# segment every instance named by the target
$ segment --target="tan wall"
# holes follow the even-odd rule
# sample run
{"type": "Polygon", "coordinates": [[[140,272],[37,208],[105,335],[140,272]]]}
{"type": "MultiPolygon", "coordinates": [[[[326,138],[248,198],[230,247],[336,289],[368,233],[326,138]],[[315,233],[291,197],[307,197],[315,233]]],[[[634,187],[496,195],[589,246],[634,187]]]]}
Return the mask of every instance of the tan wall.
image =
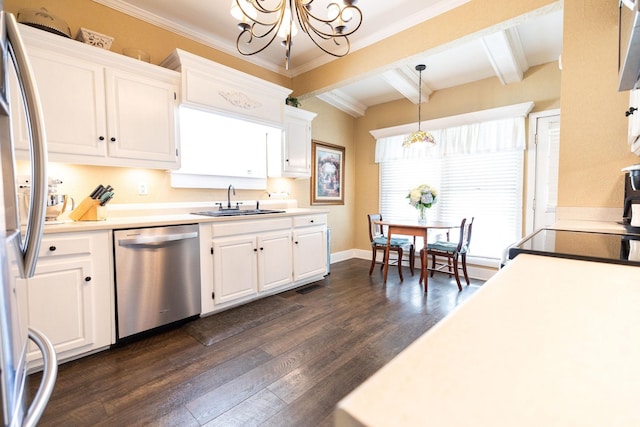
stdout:
{"type": "Polygon", "coordinates": [[[618,36],[618,11],[617,2],[605,2],[593,0],[574,0],[565,2],[563,61],[561,103],[562,113],[560,153],[559,206],[568,207],[622,207],[623,177],[620,168],[640,162],[638,157],[631,154],[626,143],[627,119],[624,114],[628,107],[629,92],[617,92],[618,36]]]}
{"type": "Polygon", "coordinates": [[[143,50],[149,53],[151,57],[151,63],[158,64],[164,60],[174,49],[179,48],[247,73],[252,74],[285,87],[293,87],[290,79],[277,73],[260,68],[240,59],[132,17],[90,0],[4,0],[4,9],[15,14],[22,8],[46,8],[50,14],[65,20],[70,28],[72,37],[76,37],[77,32],[80,27],[87,28],[115,38],[110,50],[120,54],[124,48],[135,48],[143,50]]]}
{"type": "Polygon", "coordinates": [[[302,96],[333,88],[345,81],[355,81],[373,73],[415,56],[423,56],[424,52],[443,50],[447,44],[456,43],[472,34],[487,34],[503,27],[505,22],[514,19],[519,19],[542,8],[559,8],[562,2],[555,0],[536,0],[520,1],[498,0],[473,0],[453,10],[407,29],[386,39],[295,77],[293,81],[294,94],[302,96]]]}
{"type": "MultiPolygon", "coordinates": [[[[500,84],[497,78],[488,79],[453,88],[436,91],[422,109],[422,119],[429,119],[443,117],[530,101],[535,103],[534,111],[542,111],[560,107],[560,71],[556,62],[531,68],[526,74],[523,82],[504,86],[500,84]]],[[[355,213],[356,217],[355,241],[357,248],[364,249],[369,247],[366,215],[377,211],[379,203],[379,167],[374,161],[375,140],[369,131],[417,121],[417,107],[406,99],[369,108],[365,117],[358,120],[357,131],[358,150],[359,154],[356,165],[358,188],[355,213]]]]}
{"type": "MultiPolygon", "coordinates": [[[[329,226],[332,230],[331,252],[337,252],[349,250],[354,247],[354,236],[352,232],[355,226],[354,221],[354,214],[357,186],[356,171],[357,147],[355,137],[355,122],[352,117],[316,98],[309,98],[303,102],[301,108],[318,113],[312,124],[312,131],[313,139],[319,141],[345,147],[345,185],[344,192],[345,200],[344,205],[328,205],[320,207],[329,209],[329,226]]],[[[293,181],[293,186],[299,206],[305,207],[310,205],[310,179],[301,179],[293,181]]]]}
{"type": "MultiPolygon", "coordinates": [[[[502,0],[474,0],[456,9],[390,38],[290,80],[282,76],[125,15],[89,0],[4,0],[5,9],[14,12],[26,7],[45,7],[68,22],[74,36],[80,26],[114,36],[113,51],[119,52],[123,47],[136,47],[150,52],[153,63],[158,63],[177,47],[282,85],[294,88],[294,94],[301,97],[303,108],[320,113],[313,125],[313,138],[346,146],[346,205],[330,207],[330,225],[334,230],[333,251],[367,247],[365,214],[378,209],[378,168],[373,162],[373,140],[369,130],[415,122],[416,106],[405,100],[369,108],[364,118],[354,119],[311,97],[314,93],[363,77],[377,69],[388,67],[404,58],[417,55],[426,50],[436,50],[463,37],[497,28],[507,21],[520,18],[541,8],[557,8],[558,2],[551,0],[512,1],[502,0]]],[[[565,2],[563,69],[560,77],[554,63],[528,70],[525,82],[502,87],[493,79],[437,92],[423,110],[424,117],[433,118],[530,100],[535,101],[537,111],[558,107],[559,79],[561,83],[562,115],[559,206],[621,207],[622,175],[619,168],[638,162],[638,158],[629,153],[625,142],[627,121],[623,113],[628,107],[628,92],[618,93],[616,89],[617,59],[617,3],[594,0],[572,0],[565,2]]],[[[159,171],[73,166],[68,173],[79,186],[92,187],[96,181],[123,187],[118,196],[122,202],[207,200],[227,197],[224,191],[176,190],[168,188],[168,174],[159,171]],[[151,194],[145,197],[137,195],[131,182],[142,175],[148,182],[151,194]]],[[[309,200],[309,180],[269,180],[270,192],[288,188],[303,207],[309,200]]],[[[251,199],[263,197],[264,192],[242,192],[238,198],[251,199]]]]}

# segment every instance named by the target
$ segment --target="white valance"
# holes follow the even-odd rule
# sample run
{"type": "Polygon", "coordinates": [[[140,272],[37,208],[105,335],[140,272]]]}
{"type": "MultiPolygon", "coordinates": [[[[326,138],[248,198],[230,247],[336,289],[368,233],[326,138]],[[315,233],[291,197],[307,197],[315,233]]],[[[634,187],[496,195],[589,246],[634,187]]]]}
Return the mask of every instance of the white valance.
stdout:
{"type": "Polygon", "coordinates": [[[462,154],[505,151],[510,150],[524,150],[526,146],[525,127],[525,117],[533,107],[533,103],[522,103],[517,105],[424,122],[421,126],[423,130],[427,130],[432,133],[436,141],[436,145],[416,143],[406,148],[402,146],[405,137],[411,130],[405,125],[399,127],[380,130],[371,132],[376,138],[375,163],[392,160],[407,159],[434,158],[455,154],[462,154]],[[484,120],[469,123],[471,118],[479,119],[481,116],[484,120]],[[436,128],[427,126],[436,124],[442,127],[436,128]]]}

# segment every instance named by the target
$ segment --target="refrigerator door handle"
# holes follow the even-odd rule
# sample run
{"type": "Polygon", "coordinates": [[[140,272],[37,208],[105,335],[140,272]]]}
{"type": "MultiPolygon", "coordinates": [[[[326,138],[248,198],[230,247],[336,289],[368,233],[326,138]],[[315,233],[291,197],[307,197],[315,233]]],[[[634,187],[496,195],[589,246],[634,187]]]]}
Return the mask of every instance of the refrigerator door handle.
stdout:
{"type": "Polygon", "coordinates": [[[31,199],[30,209],[23,247],[23,270],[26,278],[34,276],[43,230],[46,211],[47,179],[47,161],[46,138],[42,108],[39,97],[34,74],[22,39],[19,33],[17,22],[13,14],[6,13],[6,22],[9,53],[14,63],[22,96],[25,101],[25,111],[30,132],[32,176],[31,199]]]}
{"type": "Polygon", "coordinates": [[[43,334],[35,329],[29,328],[29,337],[39,348],[43,356],[43,373],[41,382],[35,397],[28,410],[23,425],[25,427],[31,427],[36,426],[45,409],[53,390],[57,375],[57,359],[54,347],[50,340],[43,334]]]}

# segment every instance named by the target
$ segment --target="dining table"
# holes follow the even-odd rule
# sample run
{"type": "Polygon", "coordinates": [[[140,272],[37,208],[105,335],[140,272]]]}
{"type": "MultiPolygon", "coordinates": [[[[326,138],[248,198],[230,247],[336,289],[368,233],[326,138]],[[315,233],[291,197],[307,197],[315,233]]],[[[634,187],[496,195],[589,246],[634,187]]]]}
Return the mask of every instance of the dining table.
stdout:
{"type": "Polygon", "coordinates": [[[457,224],[445,221],[429,221],[425,224],[420,224],[416,222],[403,222],[381,221],[376,221],[375,223],[387,229],[387,245],[385,249],[384,282],[386,285],[389,262],[388,262],[392,235],[413,236],[414,240],[414,248],[415,246],[415,237],[423,237],[423,250],[421,256],[421,279],[425,293],[428,288],[428,259],[427,254],[428,234],[429,230],[446,230],[448,239],[449,235],[449,230],[460,227],[459,223],[457,224]]]}

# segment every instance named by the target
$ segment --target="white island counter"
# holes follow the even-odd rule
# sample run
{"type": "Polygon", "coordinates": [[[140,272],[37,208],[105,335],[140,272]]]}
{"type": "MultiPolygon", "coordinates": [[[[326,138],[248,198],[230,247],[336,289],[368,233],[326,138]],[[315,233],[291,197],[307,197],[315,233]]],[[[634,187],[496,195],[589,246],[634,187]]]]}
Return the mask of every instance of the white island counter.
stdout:
{"type": "Polygon", "coordinates": [[[640,426],[640,268],[636,267],[521,254],[490,280],[471,298],[421,337],[339,403],[336,412],[336,426],[493,426],[640,426]]]}

